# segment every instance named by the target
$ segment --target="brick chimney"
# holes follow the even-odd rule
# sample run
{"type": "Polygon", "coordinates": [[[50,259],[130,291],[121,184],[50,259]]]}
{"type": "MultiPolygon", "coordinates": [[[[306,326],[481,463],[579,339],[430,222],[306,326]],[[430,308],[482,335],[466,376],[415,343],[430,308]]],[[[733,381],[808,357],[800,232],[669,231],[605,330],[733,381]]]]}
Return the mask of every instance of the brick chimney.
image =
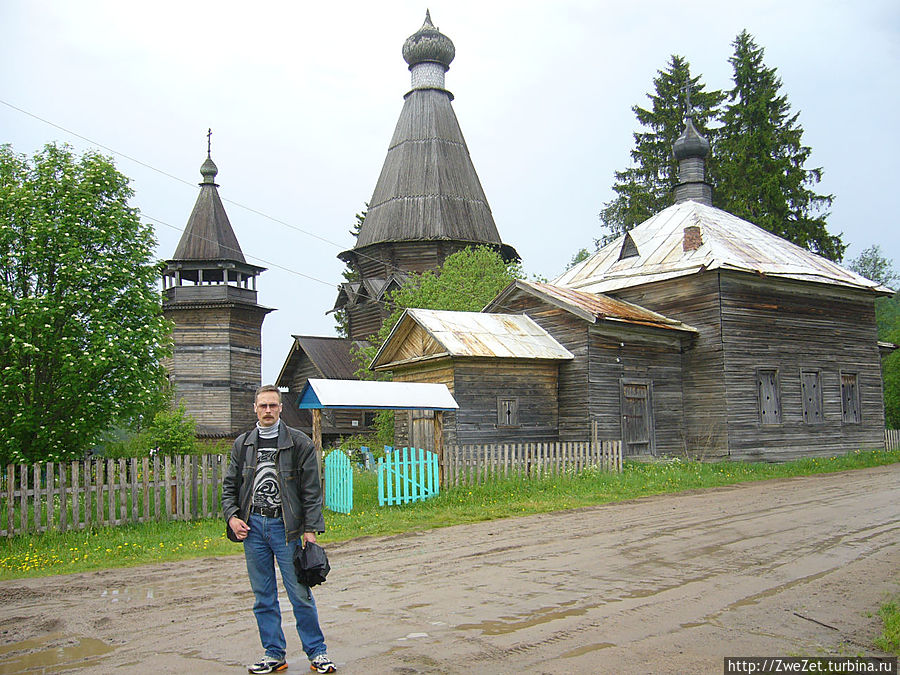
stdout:
{"type": "Polygon", "coordinates": [[[683,249],[685,252],[699,249],[703,243],[701,228],[696,225],[691,225],[684,228],[683,249]]]}

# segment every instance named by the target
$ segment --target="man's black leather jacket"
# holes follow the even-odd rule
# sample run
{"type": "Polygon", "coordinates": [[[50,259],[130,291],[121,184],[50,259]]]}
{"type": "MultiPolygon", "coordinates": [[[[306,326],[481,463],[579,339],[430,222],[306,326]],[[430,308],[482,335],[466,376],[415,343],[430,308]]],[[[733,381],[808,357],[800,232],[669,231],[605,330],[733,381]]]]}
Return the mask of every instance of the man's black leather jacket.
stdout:
{"type": "MultiPolygon", "coordinates": [[[[282,502],[282,517],[284,522],[287,542],[298,539],[303,532],[324,533],[325,527],[322,512],[322,495],[319,469],[315,448],[310,438],[302,432],[280,422],[276,456],[276,470],[282,502]]],[[[223,512],[226,522],[235,515],[248,522],[257,460],[258,432],[256,428],[237,437],[232,447],[228,470],[223,480],[222,499],[223,512]]]]}

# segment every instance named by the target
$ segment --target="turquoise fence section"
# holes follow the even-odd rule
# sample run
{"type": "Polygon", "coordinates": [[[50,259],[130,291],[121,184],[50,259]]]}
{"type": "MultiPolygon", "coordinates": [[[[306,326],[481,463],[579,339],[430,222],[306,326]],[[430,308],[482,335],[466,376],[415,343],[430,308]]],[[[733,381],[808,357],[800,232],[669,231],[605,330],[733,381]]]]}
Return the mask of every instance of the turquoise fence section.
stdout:
{"type": "Polygon", "coordinates": [[[414,448],[393,449],[385,446],[385,458],[379,458],[377,464],[379,506],[402,504],[424,500],[439,493],[439,467],[436,453],[414,448]]]}
{"type": "Polygon", "coordinates": [[[325,507],[333,511],[347,514],[351,512],[353,504],[353,471],[349,457],[342,450],[332,450],[325,459],[325,507]]]}

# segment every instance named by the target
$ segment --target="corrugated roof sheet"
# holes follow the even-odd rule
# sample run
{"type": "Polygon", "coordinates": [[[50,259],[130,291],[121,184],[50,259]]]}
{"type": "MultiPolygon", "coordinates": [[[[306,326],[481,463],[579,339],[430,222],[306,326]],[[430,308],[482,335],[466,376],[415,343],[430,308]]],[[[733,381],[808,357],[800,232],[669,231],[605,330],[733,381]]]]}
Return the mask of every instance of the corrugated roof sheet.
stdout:
{"type": "Polygon", "coordinates": [[[503,306],[504,299],[516,288],[523,290],[554,304],[561,306],[593,322],[604,320],[619,321],[625,323],[696,333],[696,329],[688,325],[637,305],[601,294],[590,293],[545,283],[516,280],[484,309],[490,312],[503,306]]]}
{"type": "Polygon", "coordinates": [[[715,269],[742,271],[772,276],[869,290],[883,294],[892,291],[841,266],[722,210],[693,201],[687,201],[669,207],[632,229],[629,233],[638,250],[638,256],[619,259],[624,236],[618,238],[553,281],[556,285],[596,294],[715,269]],[[699,226],[702,244],[694,250],[684,251],[684,227],[699,226]]]}
{"type": "Polygon", "coordinates": [[[373,366],[381,363],[383,355],[390,353],[393,347],[392,338],[404,331],[407,323],[413,321],[422,327],[452,357],[486,357],[561,360],[570,360],[575,357],[548,333],[530,318],[524,315],[516,315],[417,309],[407,309],[373,361],[373,366]]]}
{"type": "Polygon", "coordinates": [[[453,410],[459,407],[445,384],[348,380],[310,379],[299,396],[298,407],[302,409],[335,408],[374,409],[395,409],[453,410]]]}

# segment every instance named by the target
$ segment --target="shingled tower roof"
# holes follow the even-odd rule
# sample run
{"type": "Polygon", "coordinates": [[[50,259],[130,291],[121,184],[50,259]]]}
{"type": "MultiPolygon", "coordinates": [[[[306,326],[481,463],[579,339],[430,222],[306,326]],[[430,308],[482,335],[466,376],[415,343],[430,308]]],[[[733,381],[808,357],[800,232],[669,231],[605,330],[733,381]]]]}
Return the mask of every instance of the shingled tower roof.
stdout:
{"type": "Polygon", "coordinates": [[[451,104],[453,95],[444,88],[444,76],[455,55],[453,42],[432,25],[430,14],[426,14],[424,25],[404,42],[403,54],[411,72],[412,88],[405,96],[405,101],[365,218],[353,250],[344,252],[338,256],[349,262],[360,249],[383,243],[444,240],[497,246],[506,259],[519,259],[515,249],[502,243],[489,206],[451,104]]]}
{"type": "Polygon", "coordinates": [[[215,179],[218,170],[209,153],[200,170],[203,180],[200,184],[201,190],[179,243],[172,260],[227,260],[245,263],[244,257],[219,195],[215,179]]]}

